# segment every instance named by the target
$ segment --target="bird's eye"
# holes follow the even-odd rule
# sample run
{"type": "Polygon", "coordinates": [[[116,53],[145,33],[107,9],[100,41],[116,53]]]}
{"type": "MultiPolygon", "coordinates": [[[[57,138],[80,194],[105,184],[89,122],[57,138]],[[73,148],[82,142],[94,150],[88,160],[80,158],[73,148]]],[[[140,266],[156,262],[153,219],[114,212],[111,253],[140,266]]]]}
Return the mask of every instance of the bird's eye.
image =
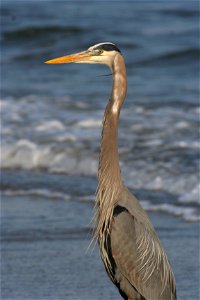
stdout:
{"type": "Polygon", "coordinates": [[[99,56],[100,55],[103,53],[103,49],[99,49],[98,52],[99,56]]]}

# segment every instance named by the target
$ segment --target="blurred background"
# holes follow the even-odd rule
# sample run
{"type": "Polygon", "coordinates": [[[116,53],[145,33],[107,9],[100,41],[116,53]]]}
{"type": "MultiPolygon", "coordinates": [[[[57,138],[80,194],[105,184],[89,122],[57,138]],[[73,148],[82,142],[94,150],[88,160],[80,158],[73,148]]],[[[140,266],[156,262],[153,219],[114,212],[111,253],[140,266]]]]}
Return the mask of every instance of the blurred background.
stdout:
{"type": "Polygon", "coordinates": [[[198,207],[199,195],[198,165],[199,161],[199,108],[198,104],[199,88],[199,5],[198,1],[175,1],[167,3],[163,1],[102,2],[90,1],[19,1],[3,0],[1,4],[1,106],[2,126],[1,130],[2,178],[2,299],[119,299],[118,293],[108,279],[99,257],[98,250],[86,252],[91,236],[93,208],[97,179],[99,145],[103,112],[111,91],[112,76],[100,76],[111,73],[105,66],[77,64],[61,65],[45,65],[44,61],[59,56],[81,51],[99,42],[113,42],[120,48],[126,60],[128,81],[128,95],[120,116],[119,149],[122,172],[126,184],[140,200],[143,207],[147,209],[171,260],[177,281],[179,299],[198,299],[198,223],[200,216],[198,207]]]}

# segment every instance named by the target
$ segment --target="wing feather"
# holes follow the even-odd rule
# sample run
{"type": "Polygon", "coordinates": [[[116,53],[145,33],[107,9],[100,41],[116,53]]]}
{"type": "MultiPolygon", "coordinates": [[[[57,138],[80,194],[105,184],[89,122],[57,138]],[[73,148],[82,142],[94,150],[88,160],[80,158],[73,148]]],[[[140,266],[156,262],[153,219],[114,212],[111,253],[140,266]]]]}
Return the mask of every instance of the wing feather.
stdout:
{"type": "MultiPolygon", "coordinates": [[[[122,289],[126,289],[126,284],[124,284],[123,279],[130,283],[144,298],[153,300],[157,299],[162,300],[172,300],[176,299],[175,282],[171,268],[166,255],[155,232],[150,228],[146,228],[144,224],[141,223],[126,210],[114,217],[114,219],[111,231],[111,247],[113,256],[119,273],[124,275],[120,277],[122,289]]],[[[130,293],[130,287],[128,287],[128,293],[130,293]]]]}

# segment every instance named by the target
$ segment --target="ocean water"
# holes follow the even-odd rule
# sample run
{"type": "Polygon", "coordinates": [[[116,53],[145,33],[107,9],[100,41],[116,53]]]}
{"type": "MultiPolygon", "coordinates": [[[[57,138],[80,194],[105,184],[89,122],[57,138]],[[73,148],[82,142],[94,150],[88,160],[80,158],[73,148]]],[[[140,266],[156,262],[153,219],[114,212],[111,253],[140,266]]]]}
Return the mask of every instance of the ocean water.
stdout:
{"type": "MultiPolygon", "coordinates": [[[[1,88],[1,114],[2,118],[1,139],[2,169],[3,237],[5,253],[19,255],[13,266],[6,262],[4,272],[6,280],[12,268],[13,277],[11,281],[5,280],[2,299],[77,299],[81,299],[81,293],[70,290],[69,296],[60,287],[59,294],[52,290],[51,297],[42,292],[49,288],[48,281],[35,295],[31,287],[22,284],[30,263],[19,282],[16,280],[22,256],[27,263],[37,247],[40,252],[38,259],[43,255],[43,241],[56,241],[73,240],[71,251],[88,243],[88,234],[90,230],[97,179],[98,158],[103,112],[111,91],[112,77],[107,75],[110,71],[103,65],[45,65],[44,61],[62,55],[84,50],[94,44],[104,41],[116,42],[126,60],[128,83],[128,91],[126,101],[120,115],[119,142],[119,150],[122,173],[126,184],[136,195],[145,209],[153,215],[153,222],[163,217],[164,222],[171,220],[175,227],[193,230],[191,246],[198,240],[198,223],[200,219],[199,200],[199,113],[199,43],[198,39],[199,27],[199,10],[198,1],[176,1],[167,3],[162,1],[128,2],[111,1],[110,3],[88,1],[82,2],[62,1],[3,1],[1,6],[1,67],[2,71],[1,88]],[[65,204],[76,208],[68,216],[68,220],[59,227],[64,219],[65,204]],[[31,254],[27,254],[27,261],[21,252],[25,242],[31,254]],[[79,217],[83,211],[87,212],[86,221],[79,217]],[[39,209],[44,209],[40,216],[36,215],[39,209]],[[51,232],[49,224],[53,227],[51,232]],[[55,224],[50,224],[51,219],[55,224]]],[[[184,274],[179,281],[181,299],[189,299],[184,274]]],[[[174,239],[170,239],[171,248],[166,245],[176,266],[175,254],[177,250],[174,239]]],[[[102,285],[96,292],[94,280],[91,298],[101,299],[102,285]]],[[[198,299],[198,285],[194,284],[193,299],[198,299]]],[[[181,261],[176,269],[179,276],[183,272],[181,261]]],[[[89,299],[85,282],[84,288],[83,299],[89,299]]],[[[182,233],[179,248],[188,235],[182,233]]],[[[195,263],[188,260],[187,273],[195,263]]],[[[66,260],[71,273],[77,274],[77,270],[71,270],[70,262],[66,260]]],[[[36,265],[30,276],[35,276],[38,271],[36,265]]],[[[158,229],[162,237],[162,227],[159,222],[158,229]]],[[[110,300],[113,292],[109,290],[110,300]]],[[[182,263],[186,256],[182,255],[182,263]]]]}

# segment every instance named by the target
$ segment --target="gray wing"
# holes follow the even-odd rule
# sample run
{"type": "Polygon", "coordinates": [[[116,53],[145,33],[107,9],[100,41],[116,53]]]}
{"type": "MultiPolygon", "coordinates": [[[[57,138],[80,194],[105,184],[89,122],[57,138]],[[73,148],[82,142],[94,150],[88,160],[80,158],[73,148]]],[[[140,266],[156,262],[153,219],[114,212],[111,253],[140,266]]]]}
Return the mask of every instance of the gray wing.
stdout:
{"type": "Polygon", "coordinates": [[[115,276],[115,280],[119,283],[120,289],[126,293],[130,299],[140,299],[135,297],[135,291],[147,300],[172,300],[176,299],[175,282],[167,257],[154,231],[147,229],[144,224],[139,222],[136,218],[131,215],[129,211],[123,208],[114,213],[111,231],[110,234],[112,255],[116,265],[115,276]]]}

